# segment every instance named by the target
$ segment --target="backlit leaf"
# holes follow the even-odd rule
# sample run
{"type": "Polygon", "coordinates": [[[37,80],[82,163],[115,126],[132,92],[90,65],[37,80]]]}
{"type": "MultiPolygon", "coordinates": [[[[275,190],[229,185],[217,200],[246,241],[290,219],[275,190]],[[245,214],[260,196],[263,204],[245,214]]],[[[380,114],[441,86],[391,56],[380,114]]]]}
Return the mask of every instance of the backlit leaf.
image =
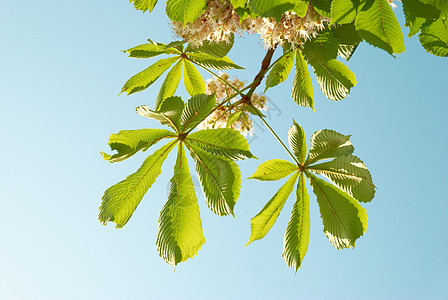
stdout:
{"type": "Polygon", "coordinates": [[[212,155],[196,146],[187,144],[187,147],[196,164],[196,171],[198,175],[206,202],[210,209],[216,214],[223,216],[231,214],[234,214],[233,210],[239,195],[241,184],[241,177],[239,169],[235,162],[229,159],[223,157],[212,155]]]}
{"type": "Polygon", "coordinates": [[[345,136],[337,132],[332,130],[325,129],[323,130],[319,130],[314,133],[311,138],[311,144],[309,153],[305,165],[309,165],[325,159],[330,159],[338,157],[344,155],[351,154],[354,150],[354,148],[350,141],[350,135],[345,136]]]}
{"type": "Polygon", "coordinates": [[[422,28],[419,38],[420,42],[426,50],[428,52],[434,55],[442,57],[448,57],[448,20],[438,19],[429,25],[422,28]]]}
{"type": "Polygon", "coordinates": [[[218,128],[216,129],[212,129],[202,130],[189,134],[186,140],[191,144],[196,145],[202,149],[214,155],[218,155],[226,157],[233,160],[252,158],[256,158],[249,150],[249,146],[247,140],[236,130],[229,128],[218,128]]]}
{"type": "Polygon", "coordinates": [[[184,76],[184,83],[188,93],[192,96],[205,93],[206,89],[205,83],[202,77],[199,72],[194,65],[190,62],[184,59],[183,61],[184,63],[184,70],[183,74],[184,76]]]}
{"type": "Polygon", "coordinates": [[[320,64],[324,64],[330,60],[336,59],[338,51],[339,42],[335,37],[331,31],[321,32],[316,38],[314,38],[305,42],[302,51],[301,51],[306,61],[312,65],[320,64]]]}
{"type": "Polygon", "coordinates": [[[274,160],[269,160],[259,165],[257,169],[254,174],[247,179],[254,179],[264,181],[272,181],[281,179],[285,177],[298,170],[298,166],[288,161],[280,159],[272,159],[274,160]]]}
{"type": "Polygon", "coordinates": [[[183,111],[181,116],[181,120],[182,130],[186,131],[197,126],[204,118],[208,116],[215,106],[216,104],[216,98],[214,94],[210,95],[204,94],[199,94],[192,97],[188,100],[186,105],[183,111]]]}
{"type": "Polygon", "coordinates": [[[115,150],[119,152],[118,153],[111,155],[102,152],[103,158],[110,161],[112,163],[122,161],[130,157],[139,151],[146,151],[150,147],[162,139],[168,137],[175,137],[176,135],[172,132],[167,130],[161,129],[141,129],[139,130],[122,130],[115,134],[111,134],[109,138],[109,143],[111,150],[115,150]]]}
{"type": "Polygon", "coordinates": [[[140,10],[143,12],[149,11],[150,12],[152,11],[156,4],[158,0],[130,0],[130,3],[132,3],[133,1],[135,9],[140,10]]]}
{"type": "Polygon", "coordinates": [[[314,111],[314,100],[313,89],[310,75],[308,70],[308,66],[304,59],[300,50],[295,50],[296,54],[295,75],[293,83],[292,96],[293,99],[298,105],[306,107],[311,107],[314,111]]]}
{"type": "Polygon", "coordinates": [[[325,96],[331,100],[338,101],[343,99],[350,93],[350,89],[356,85],[357,81],[355,76],[353,72],[345,65],[341,62],[335,59],[329,61],[324,64],[320,64],[312,65],[321,89],[325,96]]]}
{"type": "Polygon", "coordinates": [[[232,62],[229,58],[225,56],[220,58],[208,54],[200,53],[191,53],[189,55],[192,60],[203,67],[216,70],[240,69],[245,69],[241,67],[232,62]]]}
{"type": "Polygon", "coordinates": [[[270,230],[274,224],[282,209],[285,203],[292,191],[295,183],[297,180],[299,173],[300,172],[296,172],[277,192],[266,204],[256,216],[251,219],[251,235],[249,240],[246,245],[250,244],[254,240],[262,239],[270,230]]]}
{"type": "Polygon", "coordinates": [[[174,95],[176,91],[180,81],[182,74],[182,62],[180,59],[168,73],[165,79],[162,84],[156,99],[154,107],[156,111],[157,110],[159,109],[161,104],[165,99],[170,97],[174,95]]]}
{"type": "Polygon", "coordinates": [[[163,125],[167,125],[179,133],[181,128],[180,123],[180,119],[182,112],[184,108],[184,103],[180,97],[168,97],[159,105],[159,109],[156,111],[151,110],[147,105],[141,105],[136,108],[136,110],[139,115],[159,121],[163,125]]]}
{"type": "Polygon", "coordinates": [[[129,49],[124,51],[123,52],[127,53],[129,57],[134,58],[148,58],[156,56],[163,54],[179,53],[177,49],[171,48],[167,48],[165,44],[157,43],[146,43],[148,44],[143,44],[129,49]]]}
{"type": "Polygon", "coordinates": [[[248,5],[254,12],[263,17],[273,17],[279,20],[283,14],[287,11],[292,9],[295,7],[296,1],[292,0],[249,0],[248,5]]]}
{"type": "Polygon", "coordinates": [[[331,25],[334,24],[344,24],[349,23],[355,20],[356,16],[356,9],[354,4],[352,0],[333,0],[331,3],[331,25]]]}
{"type": "Polygon", "coordinates": [[[265,92],[269,88],[273,87],[286,80],[293,66],[294,62],[294,52],[292,51],[282,56],[274,65],[273,65],[266,78],[266,87],[265,92]]]}
{"type": "Polygon", "coordinates": [[[100,209],[99,220],[105,225],[110,221],[115,222],[117,228],[123,227],[128,221],[145,194],[155,181],[161,171],[162,164],[177,141],[173,141],[157,150],[145,160],[140,168],[134,173],[130,175],[124,180],[109,188],[105,191],[100,209]]]}
{"type": "Polygon", "coordinates": [[[372,180],[371,175],[365,164],[357,157],[352,155],[344,155],[338,157],[331,161],[315,165],[309,167],[309,170],[317,174],[322,175],[329,179],[334,184],[360,202],[369,202],[373,199],[375,192],[375,186],[372,180]]]}
{"type": "Polygon", "coordinates": [[[185,261],[189,258],[193,258],[201,247],[206,241],[203,235],[202,226],[197,199],[195,193],[193,182],[190,175],[187,161],[182,143],[180,143],[178,149],[178,153],[167,202],[162,209],[159,219],[159,227],[156,244],[158,248],[159,255],[169,264],[174,265],[185,261]]]}
{"type": "Polygon", "coordinates": [[[219,58],[225,57],[231,49],[234,43],[234,36],[232,33],[228,42],[226,41],[222,41],[217,43],[208,41],[204,41],[202,45],[198,46],[193,46],[189,45],[186,50],[188,52],[198,52],[207,54],[219,58]]]}
{"type": "Polygon", "coordinates": [[[307,172],[307,176],[313,189],[313,191],[316,196],[324,227],[324,232],[335,248],[340,249],[354,247],[356,239],[363,235],[367,228],[367,214],[365,209],[352,197],[346,193],[323,180],[307,172]]]}
{"type": "Polygon", "coordinates": [[[283,244],[283,257],[289,267],[293,267],[297,273],[297,271],[301,265],[308,248],[310,229],[310,198],[306,188],[305,178],[302,172],[297,185],[296,200],[293,206],[291,215],[285,234],[283,244]]]}
{"type": "Polygon", "coordinates": [[[382,49],[391,54],[398,54],[405,51],[403,36],[399,23],[392,9],[386,0],[368,0],[359,12],[356,18],[355,23],[356,29],[362,38],[364,38],[369,44],[382,49]]]}
{"type": "Polygon", "coordinates": [[[166,4],[166,13],[169,18],[173,21],[178,21],[185,25],[189,22],[195,21],[200,14],[205,10],[206,2],[205,0],[168,0],[166,4]]]}
{"type": "Polygon", "coordinates": [[[140,72],[129,79],[124,85],[121,91],[122,93],[125,92],[129,95],[134,93],[139,92],[147,88],[157,80],[171,65],[179,59],[178,57],[174,57],[170,58],[162,59],[157,62],[146,69],[140,72]]]}
{"type": "Polygon", "coordinates": [[[300,163],[303,163],[305,160],[307,152],[306,139],[305,134],[302,127],[299,125],[293,120],[293,126],[289,128],[288,135],[288,140],[290,149],[292,150],[294,155],[300,163]]]}

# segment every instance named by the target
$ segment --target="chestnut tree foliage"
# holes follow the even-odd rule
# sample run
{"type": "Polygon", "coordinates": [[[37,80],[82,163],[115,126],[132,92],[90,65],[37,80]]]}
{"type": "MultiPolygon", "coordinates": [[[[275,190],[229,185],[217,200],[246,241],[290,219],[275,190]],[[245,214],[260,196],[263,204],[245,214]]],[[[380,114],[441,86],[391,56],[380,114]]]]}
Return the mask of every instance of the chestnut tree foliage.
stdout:
{"type": "MultiPolygon", "coordinates": [[[[289,161],[275,158],[261,163],[249,179],[264,181],[276,181],[289,177],[251,221],[251,233],[248,244],[265,236],[274,224],[288,197],[295,189],[295,199],[284,237],[283,256],[287,265],[298,271],[307,252],[310,230],[310,193],[305,186],[308,180],[319,207],[324,232],[332,245],[338,249],[355,247],[355,242],[367,230],[367,213],[360,203],[370,202],[374,198],[375,190],[371,175],[363,161],[353,154],[354,149],[349,136],[328,129],[318,130],[308,140],[301,126],[293,120],[288,133],[278,135],[265,119],[266,97],[255,92],[265,78],[265,91],[284,82],[290,73],[295,73],[291,90],[291,99],[301,107],[314,109],[314,91],[308,66],[313,70],[322,93],[328,98],[335,101],[343,100],[357,83],[355,75],[337,56],[349,61],[360,43],[365,42],[394,56],[405,51],[403,35],[394,11],[397,6],[389,0],[166,0],[166,13],[178,39],[167,43],[151,41],[123,51],[131,58],[150,59],[149,67],[130,78],[120,90],[129,95],[145,90],[165,74],[160,90],[152,106],[142,105],[136,108],[137,114],[160,122],[164,129],[123,130],[109,136],[109,145],[114,154],[102,153],[104,159],[112,163],[124,161],[140,151],[144,152],[150,148],[151,152],[137,171],[105,191],[100,208],[99,220],[104,224],[113,221],[119,229],[126,224],[150,187],[161,173],[163,164],[170,152],[175,152],[175,163],[168,198],[160,214],[158,231],[156,239],[159,254],[168,264],[175,265],[193,257],[205,242],[197,199],[189,167],[189,161],[193,161],[207,206],[218,216],[233,215],[241,187],[241,174],[236,160],[255,158],[244,135],[253,134],[253,118],[261,119],[290,157],[289,161]],[[243,34],[258,34],[267,50],[260,69],[249,84],[221,72],[227,70],[244,68],[234,63],[227,55],[243,34]],[[175,94],[182,79],[190,98],[185,100],[175,94]],[[198,69],[206,70],[212,77],[206,83],[198,69]],[[274,51],[282,51],[282,55],[272,62],[274,51]],[[288,147],[279,136],[287,136],[288,147]]],[[[401,0],[410,38],[417,34],[421,45],[433,56],[448,57],[448,0],[401,0]]],[[[138,11],[151,12],[158,0],[129,0],[138,11]]]]}

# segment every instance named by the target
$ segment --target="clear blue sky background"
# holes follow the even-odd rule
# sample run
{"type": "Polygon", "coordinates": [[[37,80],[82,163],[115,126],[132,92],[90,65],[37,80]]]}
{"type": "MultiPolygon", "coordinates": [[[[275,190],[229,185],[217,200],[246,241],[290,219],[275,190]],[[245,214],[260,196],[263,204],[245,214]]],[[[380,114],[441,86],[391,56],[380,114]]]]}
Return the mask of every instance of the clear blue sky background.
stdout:
{"type": "MultiPolygon", "coordinates": [[[[302,267],[296,275],[282,260],[282,240],[293,202],[292,196],[270,233],[262,240],[245,247],[250,231],[249,221],[282,183],[266,183],[244,180],[241,196],[236,207],[236,218],[214,216],[199,197],[202,221],[207,242],[194,259],[180,265],[175,271],[158,256],[155,244],[158,214],[166,199],[174,158],[167,160],[162,173],[125,228],[117,231],[111,223],[106,227],[99,224],[97,215],[103,191],[136,170],[148,152],[116,165],[102,160],[99,150],[107,150],[108,135],[121,129],[157,128],[159,123],[136,115],[133,108],[141,104],[153,104],[160,83],[137,95],[116,97],[122,84],[134,74],[148,66],[151,60],[131,60],[119,51],[145,42],[147,38],[168,43],[172,38],[162,1],[151,15],[138,12],[125,0],[85,1],[0,1],[0,126],[1,130],[0,207],[2,225],[0,231],[0,299],[279,299],[448,299],[447,222],[447,100],[447,60],[430,56],[418,43],[417,37],[405,39],[407,51],[396,59],[364,43],[348,64],[359,79],[349,98],[337,103],[326,99],[315,84],[316,112],[297,106],[290,98],[291,79],[266,93],[278,109],[270,115],[270,121],[284,139],[294,117],[303,127],[308,137],[317,129],[330,128],[352,136],[355,152],[369,166],[378,189],[374,201],[365,205],[369,215],[368,231],[358,242],[355,250],[335,250],[325,237],[315,198],[311,202],[311,235],[309,248],[302,267]]],[[[242,79],[251,80],[265,52],[254,36],[237,40],[229,56],[247,70],[237,72],[242,79]]],[[[268,132],[257,127],[257,138],[249,144],[259,159],[239,163],[244,177],[248,177],[260,162],[274,158],[289,158],[268,132]]],[[[400,23],[404,23],[400,3],[397,12],[400,23]]]]}

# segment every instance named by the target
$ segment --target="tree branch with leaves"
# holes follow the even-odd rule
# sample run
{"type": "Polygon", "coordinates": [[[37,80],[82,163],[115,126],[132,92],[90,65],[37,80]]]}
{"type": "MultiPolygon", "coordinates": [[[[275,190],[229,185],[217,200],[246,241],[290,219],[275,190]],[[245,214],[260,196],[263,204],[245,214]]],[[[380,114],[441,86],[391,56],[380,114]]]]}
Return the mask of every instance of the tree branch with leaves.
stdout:
{"type": "MultiPolygon", "coordinates": [[[[289,177],[255,217],[251,218],[251,233],[248,244],[265,236],[274,224],[287,199],[296,187],[296,198],[286,230],[283,245],[283,256],[288,266],[298,270],[308,249],[310,229],[310,197],[306,187],[308,181],[317,200],[325,234],[336,249],[355,247],[355,241],[365,233],[367,228],[367,211],[359,204],[372,201],[376,189],[369,171],[363,161],[352,154],[354,149],[349,136],[328,129],[318,130],[311,136],[308,150],[303,128],[294,121],[287,134],[289,148],[264,116],[266,97],[255,92],[265,78],[265,91],[283,83],[294,68],[294,78],[290,98],[301,107],[314,109],[314,93],[308,66],[312,68],[322,93],[331,100],[339,101],[345,98],[357,83],[355,75],[337,56],[349,61],[361,42],[366,42],[393,55],[404,52],[404,38],[398,21],[394,13],[392,0],[188,0],[167,0],[166,12],[179,39],[166,44],[153,41],[123,51],[131,58],[145,59],[168,55],[132,77],[124,85],[121,92],[130,95],[145,90],[167,72],[153,106],[141,105],[136,108],[139,115],[156,120],[168,129],[124,130],[110,136],[109,145],[114,154],[102,153],[104,159],[113,163],[125,160],[140,151],[144,152],[159,143],[167,142],[149,155],[137,171],[105,191],[100,208],[99,220],[104,224],[115,222],[117,228],[124,227],[148,190],[162,172],[162,166],[171,151],[178,147],[168,198],[160,214],[156,243],[159,254],[168,264],[175,265],[193,257],[205,242],[198,203],[188,165],[187,151],[192,158],[207,206],[218,216],[234,215],[235,206],[241,190],[241,173],[236,161],[254,157],[244,134],[253,134],[253,119],[260,119],[292,160],[272,159],[260,164],[250,179],[265,181],[276,181],[289,177]],[[226,55],[237,42],[237,37],[246,34],[258,34],[267,50],[259,71],[250,84],[215,71],[244,70],[226,55]],[[175,95],[182,78],[186,90],[191,97],[186,101],[175,95]],[[214,76],[206,84],[198,68],[214,76]],[[282,47],[282,55],[272,63],[273,52],[282,47]]],[[[431,54],[442,57],[448,56],[448,5],[447,1],[421,0],[403,0],[403,8],[410,37],[418,33],[421,44],[431,54]]],[[[137,10],[152,12],[158,0],[131,0],[137,10]]]]}

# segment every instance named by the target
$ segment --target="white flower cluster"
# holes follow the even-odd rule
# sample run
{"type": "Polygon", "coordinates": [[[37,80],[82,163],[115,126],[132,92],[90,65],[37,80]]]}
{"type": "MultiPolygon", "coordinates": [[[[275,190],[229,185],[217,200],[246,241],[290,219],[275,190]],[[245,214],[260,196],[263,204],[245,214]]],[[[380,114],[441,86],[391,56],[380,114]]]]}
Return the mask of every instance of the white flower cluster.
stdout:
{"type": "Polygon", "coordinates": [[[186,40],[193,45],[202,45],[204,41],[211,41],[216,43],[223,41],[229,42],[232,33],[240,31],[240,19],[236,12],[233,8],[229,1],[215,0],[209,0],[205,11],[193,22],[188,23],[184,28],[182,22],[172,22],[172,26],[174,33],[186,40]]]}
{"type": "MultiPolygon", "coordinates": [[[[218,108],[203,121],[198,125],[197,129],[199,130],[217,128],[226,128],[230,116],[236,113],[240,113],[240,115],[230,127],[239,131],[244,135],[254,135],[253,121],[250,117],[250,114],[243,107],[247,105],[243,103],[235,105],[236,99],[218,108]]],[[[206,93],[211,94],[215,93],[217,103],[218,103],[235,93],[234,90],[217,78],[215,77],[212,79],[208,79],[207,84],[206,93]]],[[[257,109],[267,111],[268,107],[266,103],[267,99],[265,96],[256,94],[254,93],[251,97],[251,102],[257,109]]],[[[244,87],[245,83],[237,78],[229,80],[230,76],[223,72],[219,77],[240,90],[244,87]]]]}
{"type": "Polygon", "coordinates": [[[245,32],[260,34],[260,38],[264,43],[267,48],[272,48],[287,41],[295,45],[300,45],[303,41],[311,38],[317,35],[318,31],[323,29],[325,23],[329,23],[330,19],[325,18],[321,16],[316,12],[310,3],[306,15],[303,19],[293,12],[286,12],[278,23],[275,18],[270,18],[258,17],[253,19],[248,18],[241,21],[239,16],[233,8],[229,1],[217,0],[209,0],[207,4],[206,10],[200,15],[196,21],[189,23],[184,27],[180,22],[173,22],[172,24],[174,33],[186,40],[193,45],[202,45],[203,41],[219,42],[224,41],[228,42],[232,33],[236,33],[241,35],[245,32]]]}
{"type": "MultiPolygon", "coordinates": [[[[233,8],[230,1],[222,0],[208,0],[206,9],[198,18],[196,21],[189,23],[184,26],[181,22],[172,22],[173,32],[193,45],[202,45],[204,41],[208,41],[216,43],[224,41],[229,42],[232,33],[242,35],[246,32],[260,34],[260,39],[264,41],[265,47],[269,49],[277,45],[282,45],[286,42],[290,42],[294,48],[303,43],[303,42],[316,36],[331,20],[320,15],[315,11],[313,5],[309,4],[306,15],[302,18],[293,12],[286,12],[278,23],[275,18],[266,18],[262,17],[252,18],[248,18],[241,21],[239,16],[233,8]]],[[[394,4],[394,0],[387,0],[391,7],[395,9],[398,6],[394,4]]]]}
{"type": "Polygon", "coordinates": [[[303,18],[292,12],[285,12],[278,23],[275,18],[266,18],[258,17],[254,19],[244,19],[241,26],[246,26],[245,29],[251,33],[255,33],[260,34],[260,38],[264,41],[266,48],[274,48],[277,44],[282,45],[286,42],[290,43],[295,47],[302,44],[303,42],[316,36],[320,30],[324,29],[326,23],[330,23],[331,20],[323,17],[316,12],[311,4],[309,4],[307,14],[303,18]]]}

